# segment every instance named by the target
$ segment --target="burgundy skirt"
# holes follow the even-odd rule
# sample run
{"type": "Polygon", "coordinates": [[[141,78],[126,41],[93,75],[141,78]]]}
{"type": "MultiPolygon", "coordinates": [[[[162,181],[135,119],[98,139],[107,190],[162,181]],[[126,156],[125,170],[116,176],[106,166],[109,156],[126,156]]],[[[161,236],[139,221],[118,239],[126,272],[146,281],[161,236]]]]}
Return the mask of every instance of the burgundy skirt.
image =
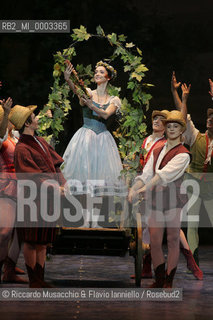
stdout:
{"type": "Polygon", "coordinates": [[[57,235],[58,229],[59,228],[44,228],[38,227],[40,228],[18,228],[18,232],[23,242],[27,242],[35,244],[46,244],[54,242],[57,235]]]}

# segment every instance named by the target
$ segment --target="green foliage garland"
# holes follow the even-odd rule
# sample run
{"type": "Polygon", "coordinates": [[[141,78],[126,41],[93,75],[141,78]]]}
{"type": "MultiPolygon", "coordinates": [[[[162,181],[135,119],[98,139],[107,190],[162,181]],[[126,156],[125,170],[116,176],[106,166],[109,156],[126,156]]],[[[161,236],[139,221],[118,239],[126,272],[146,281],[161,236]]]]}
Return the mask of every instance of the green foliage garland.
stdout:
{"type": "MultiPolygon", "coordinates": [[[[122,103],[119,128],[113,133],[118,141],[118,146],[121,157],[125,165],[123,172],[130,178],[134,175],[139,163],[139,156],[142,142],[146,133],[146,125],[143,121],[144,117],[143,109],[148,109],[150,100],[152,96],[144,91],[153,85],[142,82],[145,74],[148,70],[142,62],[142,51],[132,43],[127,43],[124,34],[118,35],[114,33],[106,35],[100,25],[96,28],[97,34],[89,34],[83,25],[78,29],[73,29],[71,36],[74,41],[69,48],[63,50],[63,52],[57,52],[54,56],[55,61],[53,75],[54,79],[54,83],[48,98],[48,102],[40,113],[40,125],[39,134],[46,137],[49,142],[52,137],[57,141],[60,132],[64,130],[63,123],[71,109],[69,97],[69,87],[63,77],[63,72],[66,68],[65,61],[67,59],[71,61],[76,54],[75,45],[78,42],[87,41],[93,37],[102,38],[106,39],[113,48],[113,54],[107,61],[113,61],[117,58],[121,59],[123,63],[123,71],[128,74],[127,89],[131,90],[131,102],[125,98],[121,99],[122,103]],[[49,118],[46,113],[49,108],[53,113],[53,118],[49,118]],[[47,135],[51,128],[52,135],[47,135]]],[[[86,86],[90,86],[93,76],[91,64],[85,67],[81,64],[76,66],[79,78],[83,80],[86,86]]],[[[109,94],[118,96],[121,89],[110,84],[108,90],[109,94]]]]}

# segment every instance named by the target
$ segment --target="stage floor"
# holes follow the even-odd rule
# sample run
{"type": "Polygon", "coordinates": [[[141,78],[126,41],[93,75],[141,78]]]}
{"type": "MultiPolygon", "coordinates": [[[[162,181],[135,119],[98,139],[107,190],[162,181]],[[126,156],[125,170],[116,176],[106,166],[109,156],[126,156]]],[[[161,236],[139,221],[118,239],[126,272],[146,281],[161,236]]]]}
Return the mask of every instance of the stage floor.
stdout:
{"type": "MultiPolygon", "coordinates": [[[[0,320],[11,319],[17,320],[28,319],[62,319],[92,319],[103,320],[108,319],[113,320],[170,319],[194,319],[198,320],[213,319],[213,247],[204,246],[200,248],[200,266],[204,273],[204,277],[203,281],[196,280],[193,276],[187,272],[186,262],[183,256],[181,255],[174,283],[174,287],[183,288],[183,300],[172,302],[166,301],[162,302],[150,301],[103,301],[99,302],[81,301],[41,301],[17,301],[6,301],[0,302],[0,320]]],[[[129,277],[134,271],[134,260],[128,254],[124,257],[88,256],[81,256],[77,255],[69,256],[51,256],[51,260],[46,262],[46,280],[56,287],[61,288],[135,288],[134,280],[129,277]]],[[[142,280],[142,287],[147,288],[152,283],[152,279],[142,280]]],[[[22,254],[17,265],[24,268],[24,260],[22,254]]],[[[7,287],[11,288],[15,285],[7,284],[1,284],[1,287],[7,287]]],[[[27,285],[16,285],[16,287],[27,288],[27,285]]]]}

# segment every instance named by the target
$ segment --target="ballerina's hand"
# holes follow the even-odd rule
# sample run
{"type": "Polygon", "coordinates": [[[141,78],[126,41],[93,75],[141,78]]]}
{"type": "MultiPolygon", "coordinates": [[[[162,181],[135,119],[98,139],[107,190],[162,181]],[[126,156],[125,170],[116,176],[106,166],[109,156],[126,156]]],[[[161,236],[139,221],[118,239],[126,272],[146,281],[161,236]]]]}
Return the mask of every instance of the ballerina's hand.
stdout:
{"type": "Polygon", "coordinates": [[[128,195],[128,201],[131,203],[134,201],[137,196],[137,192],[132,188],[131,188],[128,195]]]}
{"type": "Polygon", "coordinates": [[[81,98],[81,101],[92,110],[94,109],[94,105],[93,104],[92,99],[90,99],[85,95],[84,94],[81,98]]]}
{"type": "Polygon", "coordinates": [[[70,76],[73,70],[74,69],[72,64],[70,63],[68,64],[67,62],[67,66],[64,72],[64,77],[66,81],[70,79],[70,76]]]}

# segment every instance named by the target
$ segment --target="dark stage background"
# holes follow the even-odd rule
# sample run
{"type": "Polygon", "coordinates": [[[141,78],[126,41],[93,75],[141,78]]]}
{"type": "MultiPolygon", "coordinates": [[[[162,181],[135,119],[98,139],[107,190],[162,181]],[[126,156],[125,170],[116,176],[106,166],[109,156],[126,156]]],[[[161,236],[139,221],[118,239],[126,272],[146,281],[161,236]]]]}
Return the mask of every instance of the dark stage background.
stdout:
{"type": "MultiPolygon", "coordinates": [[[[149,91],[153,97],[150,104],[150,109],[147,114],[148,119],[152,110],[158,108],[173,108],[173,103],[170,91],[170,81],[172,70],[176,71],[177,79],[192,85],[191,94],[188,105],[189,110],[196,125],[200,130],[205,131],[206,108],[212,107],[212,102],[208,93],[209,87],[207,79],[213,77],[213,0],[181,0],[177,1],[161,0],[101,0],[23,1],[14,1],[8,0],[1,3],[1,19],[70,19],[71,29],[78,28],[81,24],[87,27],[88,32],[95,33],[96,26],[101,25],[106,33],[124,34],[128,36],[128,42],[134,42],[143,52],[143,61],[149,69],[146,80],[156,86],[149,91]]],[[[1,98],[11,96],[15,104],[26,105],[35,104],[42,108],[47,101],[51,86],[53,82],[52,72],[53,62],[53,55],[56,51],[68,47],[72,41],[69,34],[0,34],[0,79],[3,83],[3,87],[0,92],[1,98]]],[[[78,56],[74,59],[75,63],[94,64],[98,60],[110,56],[109,48],[104,44],[91,40],[86,45],[82,44],[77,48],[78,56]]],[[[56,147],[59,153],[63,153],[64,149],[74,132],[80,127],[82,122],[80,109],[75,99],[69,119],[65,124],[65,133],[61,134],[60,144],[56,147]]],[[[206,242],[210,242],[212,237],[212,230],[206,238],[205,230],[200,230],[206,242]]],[[[120,74],[117,79],[118,85],[125,82],[124,74],[120,74]]]]}

